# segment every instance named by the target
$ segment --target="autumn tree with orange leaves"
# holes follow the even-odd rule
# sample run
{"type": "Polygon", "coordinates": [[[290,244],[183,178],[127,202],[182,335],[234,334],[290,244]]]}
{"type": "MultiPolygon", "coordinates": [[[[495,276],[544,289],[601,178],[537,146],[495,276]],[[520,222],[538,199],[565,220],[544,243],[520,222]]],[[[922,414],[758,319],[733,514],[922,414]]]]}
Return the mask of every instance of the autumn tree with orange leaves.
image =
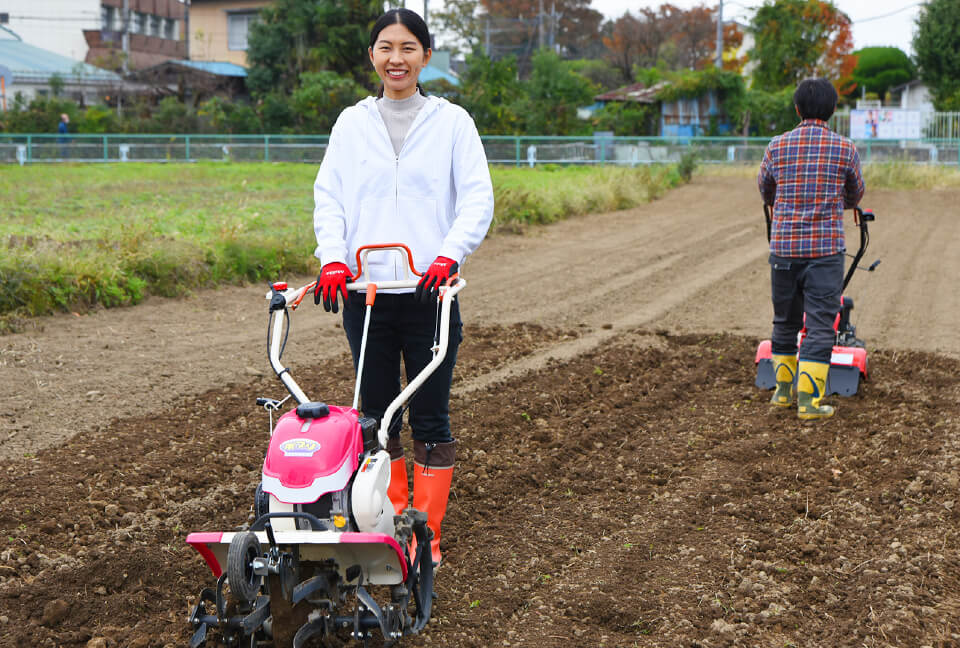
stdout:
{"type": "MultiPolygon", "coordinates": [[[[608,60],[620,70],[625,80],[633,80],[635,67],[659,67],[665,70],[688,69],[700,69],[714,65],[716,46],[716,26],[714,8],[704,5],[685,10],[670,4],[662,4],[656,9],[642,8],[635,14],[628,12],[613,22],[611,33],[603,38],[608,60]]],[[[743,35],[736,24],[729,23],[724,26],[724,50],[729,53],[734,51],[742,45],[743,35]]],[[[724,69],[738,70],[744,61],[728,54],[724,62],[724,69]]]]}
{"type": "Polygon", "coordinates": [[[792,85],[807,77],[823,77],[831,80],[841,95],[847,95],[857,87],[852,77],[857,58],[852,54],[853,42],[850,18],[827,0],[769,0],[757,11],[749,27],[755,38],[755,46],[749,57],[758,63],[752,74],[755,87],[773,92],[792,85]]]}

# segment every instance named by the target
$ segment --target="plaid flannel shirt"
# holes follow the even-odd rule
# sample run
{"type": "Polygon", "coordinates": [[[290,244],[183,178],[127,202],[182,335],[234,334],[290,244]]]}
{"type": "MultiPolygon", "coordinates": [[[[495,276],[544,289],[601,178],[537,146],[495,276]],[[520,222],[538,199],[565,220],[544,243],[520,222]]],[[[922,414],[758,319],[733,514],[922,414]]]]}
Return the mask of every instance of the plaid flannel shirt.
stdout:
{"type": "Polygon", "coordinates": [[[772,139],[765,152],[758,176],[758,185],[765,204],[774,205],[769,250],[777,256],[807,258],[831,255],[845,250],[843,210],[857,205],[865,192],[859,156],[853,141],[831,131],[824,120],[806,119],[793,130],[772,139]]]}

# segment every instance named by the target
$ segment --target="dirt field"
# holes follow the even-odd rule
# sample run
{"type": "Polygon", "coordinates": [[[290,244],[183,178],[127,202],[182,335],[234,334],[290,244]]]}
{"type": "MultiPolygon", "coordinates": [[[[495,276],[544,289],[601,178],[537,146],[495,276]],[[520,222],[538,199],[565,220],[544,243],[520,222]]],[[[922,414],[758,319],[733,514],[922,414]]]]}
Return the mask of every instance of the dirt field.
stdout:
{"type": "MultiPolygon", "coordinates": [[[[755,186],[750,179],[701,177],[659,201],[630,211],[583,217],[520,235],[493,235],[466,265],[462,308],[466,325],[451,405],[460,454],[444,537],[446,563],[438,575],[434,620],[422,635],[403,639],[401,646],[698,646],[960,646],[960,338],[956,333],[960,297],[958,192],[868,192],[864,205],[878,213],[866,262],[882,259],[876,273],[859,273],[847,292],[857,301],[853,319],[870,350],[870,380],[854,398],[832,398],[838,416],[818,424],[800,424],[790,412],[773,411],[753,384],[753,353],[771,321],[763,221],[755,186]]],[[[188,606],[213,577],[184,540],[188,531],[233,529],[247,521],[266,445],[267,421],[253,399],[284,394],[266,362],[264,285],[205,292],[183,301],[155,299],[135,308],[47,318],[26,333],[0,338],[0,611],[0,646],[186,646],[188,606]]],[[[311,306],[296,312],[285,360],[311,396],[335,403],[349,402],[353,387],[345,340],[334,318],[311,306]]]]}

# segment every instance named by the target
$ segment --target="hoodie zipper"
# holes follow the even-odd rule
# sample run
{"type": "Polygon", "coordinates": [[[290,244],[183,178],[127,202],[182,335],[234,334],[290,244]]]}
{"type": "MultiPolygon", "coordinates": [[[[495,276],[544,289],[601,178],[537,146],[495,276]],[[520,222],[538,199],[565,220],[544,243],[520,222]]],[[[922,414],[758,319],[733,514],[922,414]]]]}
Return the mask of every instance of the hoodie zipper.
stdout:
{"type": "MultiPolygon", "coordinates": [[[[400,157],[406,144],[414,130],[418,128],[427,117],[426,109],[431,107],[429,101],[421,109],[415,118],[404,138],[400,151],[395,154],[394,184],[395,192],[395,198],[394,202],[395,210],[395,219],[399,219],[399,163],[400,157]]],[[[372,110],[376,112],[377,118],[382,126],[382,132],[386,137],[388,143],[392,148],[392,143],[390,139],[390,135],[382,116],[374,100],[372,110]]],[[[431,112],[436,109],[432,107],[431,112]]]]}

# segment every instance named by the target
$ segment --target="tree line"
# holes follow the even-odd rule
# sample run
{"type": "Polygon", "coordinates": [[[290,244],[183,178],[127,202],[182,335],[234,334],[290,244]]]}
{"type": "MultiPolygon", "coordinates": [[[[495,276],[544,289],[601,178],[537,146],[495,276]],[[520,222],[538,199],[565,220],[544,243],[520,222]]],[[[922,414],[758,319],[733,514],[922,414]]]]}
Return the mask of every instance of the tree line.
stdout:
{"type": "MultiPolygon", "coordinates": [[[[466,107],[484,134],[584,135],[599,129],[621,135],[655,135],[659,132],[660,102],[715,92],[732,133],[770,136],[795,124],[791,92],[800,79],[815,75],[831,79],[845,103],[862,96],[882,99],[891,87],[919,77],[930,86],[938,110],[960,110],[960,5],[954,0],[929,0],[921,9],[915,30],[913,59],[895,47],[875,47],[854,51],[850,18],[828,0],[765,0],[747,24],[724,24],[721,62],[717,67],[716,14],[711,5],[683,9],[667,3],[606,20],[584,0],[447,0],[443,11],[431,14],[430,23],[439,47],[464,56],[459,86],[440,81],[427,84],[425,89],[466,107]],[[582,115],[599,94],[630,84],[659,85],[656,103],[613,101],[582,115]],[[747,52],[742,46],[748,33],[754,44],[747,52]]],[[[375,91],[378,82],[366,54],[369,27],[383,9],[381,0],[277,0],[262,10],[249,35],[247,97],[244,101],[215,96],[168,97],[155,103],[145,100],[128,103],[122,112],[98,105],[83,109],[58,96],[39,98],[29,103],[14,99],[12,110],[0,114],[0,129],[10,132],[51,132],[61,111],[69,114],[75,132],[328,134],[340,110],[375,91]]]]}

